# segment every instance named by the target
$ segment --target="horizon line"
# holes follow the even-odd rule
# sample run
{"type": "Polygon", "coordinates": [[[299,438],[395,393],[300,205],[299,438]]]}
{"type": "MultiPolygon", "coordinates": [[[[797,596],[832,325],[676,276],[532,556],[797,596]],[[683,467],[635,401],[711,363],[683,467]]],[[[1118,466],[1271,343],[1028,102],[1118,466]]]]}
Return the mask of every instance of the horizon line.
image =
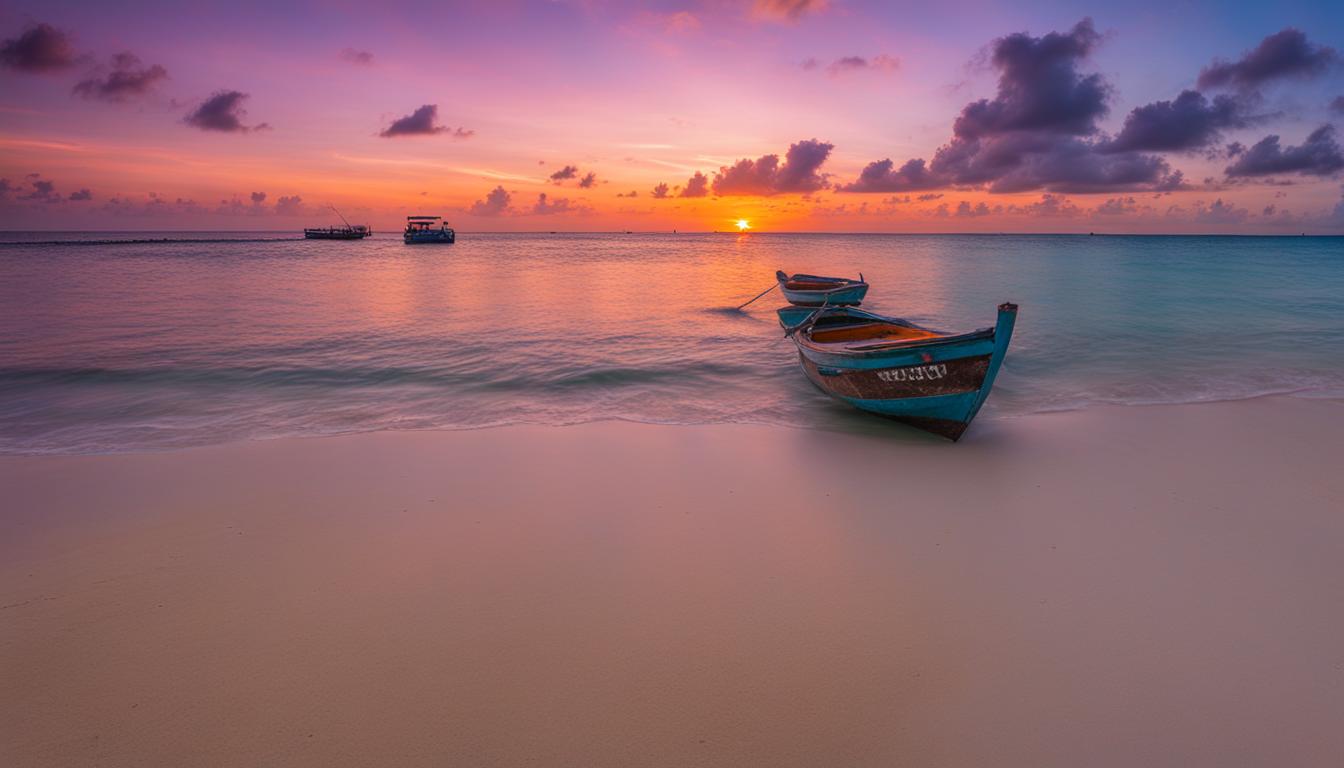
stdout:
{"type": "MultiPolygon", "coordinates": [[[[989,237],[1016,236],[1103,237],[1325,237],[1333,238],[1344,237],[1344,233],[1282,233],[1262,232],[1240,233],[1210,232],[1075,232],[1039,231],[959,232],[955,231],[913,232],[794,230],[755,230],[744,232],[725,230],[456,230],[459,234],[482,235],[694,235],[718,234],[738,236],[821,235],[863,236],[966,236],[989,237]]],[[[292,229],[10,229],[0,229],[0,235],[25,234],[195,234],[219,233],[240,234],[254,233],[275,234],[293,234],[295,240],[303,240],[301,231],[297,233],[292,229]]],[[[401,230],[389,227],[380,234],[393,234],[401,230]]]]}

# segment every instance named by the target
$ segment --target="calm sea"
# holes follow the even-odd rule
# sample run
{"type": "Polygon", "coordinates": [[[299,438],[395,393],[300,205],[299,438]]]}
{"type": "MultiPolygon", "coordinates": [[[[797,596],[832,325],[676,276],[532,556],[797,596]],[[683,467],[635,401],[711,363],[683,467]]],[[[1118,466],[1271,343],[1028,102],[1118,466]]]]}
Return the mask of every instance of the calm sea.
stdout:
{"type": "Polygon", "coordinates": [[[1012,347],[982,420],[1103,404],[1145,404],[1235,399],[1270,393],[1344,397],[1344,238],[642,234],[556,235],[463,234],[454,246],[405,246],[395,234],[360,242],[304,242],[284,233],[156,234],[5,233],[0,238],[0,453],[157,450],[245,439],[392,429],[473,428],[520,423],[565,424],[612,419],[662,423],[749,422],[844,429],[866,418],[826,399],[805,380],[775,321],[776,292],[741,312],[731,309],[772,284],[775,269],[867,277],[873,286],[866,306],[948,331],[991,326],[999,301],[1022,305],[1012,347]]]}

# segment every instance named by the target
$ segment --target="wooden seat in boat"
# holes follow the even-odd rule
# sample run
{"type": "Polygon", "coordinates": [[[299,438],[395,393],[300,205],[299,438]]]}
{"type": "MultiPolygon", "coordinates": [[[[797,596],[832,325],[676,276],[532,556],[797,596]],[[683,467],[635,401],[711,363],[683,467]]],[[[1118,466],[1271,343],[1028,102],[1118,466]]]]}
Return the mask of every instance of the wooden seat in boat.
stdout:
{"type": "Polygon", "coordinates": [[[845,325],[835,328],[814,328],[809,336],[814,343],[844,343],[860,341],[877,341],[881,342],[912,341],[941,337],[945,334],[918,328],[885,323],[865,323],[845,325]]]}
{"type": "Polygon", "coordinates": [[[785,288],[792,290],[826,290],[842,286],[845,283],[839,282],[822,282],[800,281],[789,281],[785,283],[785,288]]]}

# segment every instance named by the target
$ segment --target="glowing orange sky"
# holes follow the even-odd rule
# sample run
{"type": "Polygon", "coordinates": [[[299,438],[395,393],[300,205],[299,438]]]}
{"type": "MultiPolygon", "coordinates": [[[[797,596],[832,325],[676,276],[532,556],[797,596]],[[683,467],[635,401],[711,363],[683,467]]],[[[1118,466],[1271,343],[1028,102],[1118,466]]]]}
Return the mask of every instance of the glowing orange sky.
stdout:
{"type": "Polygon", "coordinates": [[[159,5],[17,3],[0,11],[0,39],[15,45],[42,23],[64,37],[70,55],[49,68],[11,54],[0,71],[0,226],[9,229],[285,229],[334,221],[329,205],[380,230],[396,228],[409,213],[443,214],[462,230],[729,230],[746,218],[755,230],[873,231],[1344,232],[1339,173],[1323,166],[1268,175],[1230,176],[1237,151],[1276,134],[1285,153],[1306,145],[1313,131],[1340,118],[1331,100],[1344,93],[1337,57],[1344,13],[1316,2],[1249,10],[1241,5],[1140,3],[1119,10],[1086,1],[1039,9],[967,2],[903,11],[883,4],[763,1],[677,4],[507,3],[486,9],[435,4],[231,4],[185,10],[159,5]],[[1202,146],[1146,154],[1185,181],[1162,189],[1157,179],[1088,187],[1046,183],[1019,189],[959,178],[900,191],[843,191],[874,161],[929,159],[952,139],[959,114],[975,101],[1001,99],[995,42],[1017,31],[1034,41],[1068,33],[1093,16],[1097,44],[1076,59],[1076,78],[1101,77],[1107,101],[1081,139],[1098,148],[1120,132],[1134,108],[1178,97],[1215,61],[1235,62],[1268,36],[1290,27],[1308,30],[1308,46],[1329,65],[1256,84],[1254,97],[1224,89],[1250,106],[1202,146]],[[811,182],[734,192],[720,178],[736,162],[776,155],[783,166],[791,146],[830,145],[811,182]],[[145,78],[145,88],[113,89],[116,74],[145,78]],[[705,175],[706,195],[688,198],[686,192],[697,172],[705,175]],[[239,97],[201,113],[213,94],[235,91],[239,97]]]}

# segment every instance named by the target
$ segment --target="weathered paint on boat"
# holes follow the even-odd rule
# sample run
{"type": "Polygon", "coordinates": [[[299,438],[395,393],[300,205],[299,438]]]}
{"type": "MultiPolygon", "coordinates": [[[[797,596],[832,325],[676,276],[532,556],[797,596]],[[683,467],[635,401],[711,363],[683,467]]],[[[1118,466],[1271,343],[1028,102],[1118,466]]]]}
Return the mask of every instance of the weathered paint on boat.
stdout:
{"type": "Polygon", "coordinates": [[[829,277],[801,274],[789,275],[777,270],[776,277],[782,293],[790,303],[799,306],[843,306],[860,304],[865,296],[869,286],[861,277],[857,280],[846,278],[829,277]]]}
{"type": "Polygon", "coordinates": [[[776,310],[780,325],[786,331],[790,331],[803,325],[817,313],[818,307],[791,305],[776,310]]]}
{"type": "Polygon", "coordinates": [[[821,308],[805,321],[788,326],[784,316],[796,317],[790,309],[780,309],[781,324],[794,329],[791,335],[799,351],[801,364],[808,378],[823,392],[857,407],[951,439],[959,439],[985,402],[1004,359],[1015,323],[1018,306],[1008,303],[1000,305],[995,327],[958,335],[948,335],[920,328],[906,321],[850,308],[821,308]],[[823,320],[827,324],[821,329],[842,332],[881,323],[909,330],[910,340],[818,343],[811,337],[823,320]]]}

